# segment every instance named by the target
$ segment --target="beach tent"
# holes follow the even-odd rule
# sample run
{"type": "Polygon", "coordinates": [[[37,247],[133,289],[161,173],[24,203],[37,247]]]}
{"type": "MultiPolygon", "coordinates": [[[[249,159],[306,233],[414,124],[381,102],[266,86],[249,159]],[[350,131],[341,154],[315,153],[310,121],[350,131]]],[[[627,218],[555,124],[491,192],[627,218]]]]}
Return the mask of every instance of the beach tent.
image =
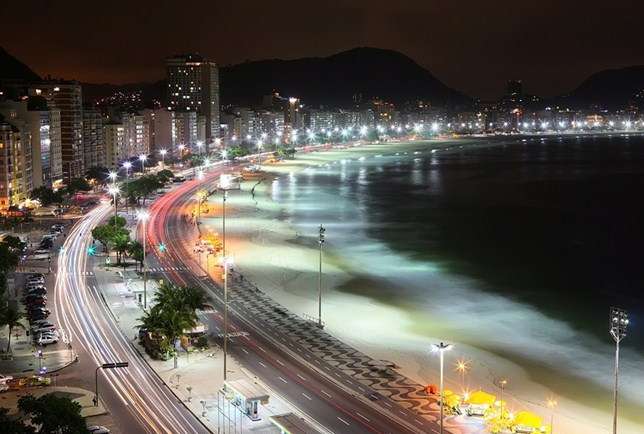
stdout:
{"type": "Polygon", "coordinates": [[[483,391],[472,392],[466,401],[466,402],[472,405],[485,405],[490,406],[494,404],[496,400],[496,396],[487,393],[483,391]]]}
{"type": "Polygon", "coordinates": [[[522,411],[517,413],[513,420],[513,424],[515,427],[515,432],[532,432],[535,430],[540,430],[542,427],[542,419],[538,416],[530,412],[526,411],[522,411]]]}

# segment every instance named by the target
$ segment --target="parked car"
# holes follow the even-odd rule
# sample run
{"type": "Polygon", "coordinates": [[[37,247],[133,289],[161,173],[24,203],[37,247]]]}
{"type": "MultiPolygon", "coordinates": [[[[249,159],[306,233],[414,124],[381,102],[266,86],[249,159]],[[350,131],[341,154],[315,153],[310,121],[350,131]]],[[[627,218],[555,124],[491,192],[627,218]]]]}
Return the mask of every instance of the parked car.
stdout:
{"type": "Polygon", "coordinates": [[[25,288],[24,295],[25,293],[24,298],[26,298],[30,296],[38,296],[46,294],[47,290],[45,287],[28,287],[30,288],[25,288]]]}
{"type": "Polygon", "coordinates": [[[49,326],[40,326],[32,327],[31,330],[32,333],[37,335],[37,334],[49,332],[57,332],[56,328],[53,324],[49,326]]]}
{"type": "Polygon", "coordinates": [[[28,314],[29,320],[40,320],[48,318],[49,314],[49,312],[39,311],[34,311],[36,312],[31,312],[28,314]]]}
{"type": "Polygon", "coordinates": [[[47,293],[47,289],[43,287],[37,287],[33,288],[27,289],[27,295],[46,295],[47,293]]]}
{"type": "Polygon", "coordinates": [[[35,283],[44,283],[45,280],[44,277],[38,276],[31,276],[26,279],[26,282],[30,283],[34,282],[35,283]]]}
{"type": "MultiPolygon", "coordinates": [[[[38,315],[43,314],[48,316],[51,312],[50,310],[44,307],[40,306],[33,306],[28,308],[28,315],[32,317],[34,317],[38,315]]],[[[42,319],[40,318],[35,318],[38,319],[42,319]]]]}
{"type": "Polygon", "coordinates": [[[37,308],[45,308],[46,306],[46,300],[42,300],[40,299],[38,300],[33,300],[28,303],[28,309],[37,308]]]}
{"type": "Polygon", "coordinates": [[[33,273],[28,276],[30,278],[43,278],[43,280],[45,276],[41,273],[33,273]]]}
{"type": "Polygon", "coordinates": [[[7,376],[0,374],[0,392],[3,392],[9,390],[9,386],[8,382],[9,382],[14,379],[13,378],[12,376],[7,376]]]}
{"type": "Polygon", "coordinates": [[[32,283],[34,284],[29,284],[25,286],[25,288],[28,292],[29,291],[33,289],[46,289],[45,285],[44,284],[32,283]]]}
{"type": "Polygon", "coordinates": [[[31,323],[31,326],[32,330],[37,328],[44,327],[54,327],[54,324],[50,322],[47,320],[36,320],[31,323]]]}
{"type": "Polygon", "coordinates": [[[58,337],[57,337],[50,335],[41,335],[36,339],[36,344],[40,346],[44,346],[57,343],[59,341],[58,337]]]}
{"type": "Polygon", "coordinates": [[[88,430],[90,434],[109,434],[110,432],[111,431],[107,428],[103,426],[90,426],[86,429],[88,430]]]}

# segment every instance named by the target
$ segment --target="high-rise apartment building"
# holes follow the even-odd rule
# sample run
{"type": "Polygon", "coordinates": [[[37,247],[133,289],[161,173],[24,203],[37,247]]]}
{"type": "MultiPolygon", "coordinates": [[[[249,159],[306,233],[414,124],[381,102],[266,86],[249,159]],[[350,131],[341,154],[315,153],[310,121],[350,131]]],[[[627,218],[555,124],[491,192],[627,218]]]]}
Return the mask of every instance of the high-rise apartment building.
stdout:
{"type": "Polygon", "coordinates": [[[145,116],[137,113],[127,113],[122,115],[121,122],[124,128],[124,141],[125,147],[119,151],[119,156],[121,160],[143,154],[147,156],[150,152],[149,133],[149,125],[145,116]]]}
{"type": "Polygon", "coordinates": [[[85,107],[83,111],[83,138],[84,160],[84,166],[86,170],[92,167],[105,167],[105,155],[103,135],[103,119],[101,114],[97,109],[85,107]]]}
{"type": "Polygon", "coordinates": [[[84,157],[82,133],[83,112],[81,86],[78,82],[44,82],[29,88],[29,94],[44,97],[50,107],[60,110],[60,123],[61,145],[62,168],[64,180],[68,182],[71,178],[81,177],[84,173],[84,157]]]}
{"type": "Polygon", "coordinates": [[[7,100],[0,102],[0,114],[23,134],[23,139],[29,138],[30,142],[24,145],[30,147],[32,177],[31,184],[34,189],[43,185],[48,186],[61,179],[60,160],[60,117],[58,109],[49,109],[45,100],[35,96],[17,101],[7,100]]]}
{"type": "Polygon", "coordinates": [[[122,123],[112,121],[104,124],[103,127],[103,136],[105,148],[105,165],[109,168],[118,168],[120,161],[124,158],[121,154],[125,148],[125,129],[122,123]]]}
{"type": "Polygon", "coordinates": [[[166,58],[168,109],[177,112],[189,112],[193,111],[206,117],[205,133],[208,144],[218,137],[220,125],[219,114],[219,84],[218,69],[216,63],[207,60],[196,54],[185,54],[166,58]]]}
{"type": "Polygon", "coordinates": [[[164,149],[169,152],[173,149],[172,126],[173,113],[165,109],[144,109],[142,113],[148,125],[149,131],[149,143],[150,153],[158,156],[160,150],[164,149]]]}
{"type": "Polygon", "coordinates": [[[200,149],[196,149],[199,135],[198,137],[199,130],[197,113],[193,111],[194,112],[172,112],[172,122],[171,126],[172,142],[173,149],[177,149],[180,145],[188,149],[195,148],[194,151],[199,153],[200,149]]]}
{"type": "Polygon", "coordinates": [[[31,139],[29,132],[22,130],[6,120],[0,120],[0,208],[5,209],[11,206],[18,205],[23,201],[28,198],[33,187],[32,181],[33,177],[32,172],[31,139]]]}

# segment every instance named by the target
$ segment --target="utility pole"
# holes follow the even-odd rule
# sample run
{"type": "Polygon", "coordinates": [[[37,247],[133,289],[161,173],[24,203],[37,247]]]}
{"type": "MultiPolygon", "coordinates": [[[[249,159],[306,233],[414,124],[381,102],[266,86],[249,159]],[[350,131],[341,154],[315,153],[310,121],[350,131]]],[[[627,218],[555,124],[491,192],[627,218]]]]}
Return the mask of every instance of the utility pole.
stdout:
{"type": "Polygon", "coordinates": [[[318,285],[318,327],[323,329],[322,320],[322,266],[322,247],[325,242],[325,229],[321,223],[319,230],[319,240],[318,238],[319,246],[319,262],[318,285]]]}
{"type": "Polygon", "coordinates": [[[610,327],[610,333],[614,340],[616,345],[615,355],[614,386],[613,422],[613,434],[617,434],[617,420],[618,398],[618,386],[619,364],[619,348],[621,340],[626,337],[627,328],[629,321],[627,312],[623,309],[611,306],[609,323],[610,327]]]}

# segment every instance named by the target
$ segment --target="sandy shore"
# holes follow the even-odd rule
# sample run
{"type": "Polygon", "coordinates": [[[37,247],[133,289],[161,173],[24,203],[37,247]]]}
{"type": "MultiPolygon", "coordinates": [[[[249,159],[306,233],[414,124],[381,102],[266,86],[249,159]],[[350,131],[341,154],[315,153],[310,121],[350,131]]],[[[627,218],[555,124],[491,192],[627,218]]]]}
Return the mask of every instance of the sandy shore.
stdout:
{"type": "MultiPolygon", "coordinates": [[[[320,166],[344,159],[371,158],[382,153],[411,152],[420,145],[400,143],[368,146],[300,155],[294,160],[266,167],[269,176],[259,184],[255,181],[243,182],[241,191],[230,193],[227,210],[227,241],[229,251],[233,254],[237,270],[294,313],[317,317],[317,252],[316,233],[298,233],[281,206],[272,199],[273,181],[276,177],[293,175],[312,166],[320,166]]],[[[383,303],[360,293],[369,293],[359,289],[370,286],[349,264],[351,260],[334,250],[332,241],[326,246],[324,262],[324,292],[323,317],[329,332],[375,358],[393,361],[401,367],[400,372],[423,384],[437,383],[438,359],[429,352],[430,344],[440,341],[447,333],[445,324],[427,316],[422,309],[400,303],[383,303]]],[[[577,378],[548,380],[548,368],[526,360],[521,363],[483,349],[464,333],[459,340],[452,324],[449,335],[456,347],[448,356],[447,386],[458,392],[482,388],[499,396],[500,390],[496,383],[501,377],[510,380],[504,396],[512,410],[530,410],[542,416],[546,424],[553,412],[546,407],[546,398],[555,397],[559,403],[554,413],[554,432],[599,434],[610,432],[610,407],[596,408],[595,393],[607,393],[597,385],[576,386],[577,378]],[[471,368],[463,379],[451,368],[457,359],[468,360],[471,368]],[[586,392],[584,397],[575,396],[575,390],[586,392]]],[[[447,152],[473,145],[469,141],[430,141],[425,146],[447,152]]],[[[620,421],[620,433],[644,433],[644,423],[640,420],[631,421],[623,417],[620,421]]],[[[205,226],[218,233],[222,222],[217,216],[203,219],[205,226]]],[[[462,278],[437,272],[435,277],[444,281],[462,278]]],[[[212,206],[216,211],[219,198],[215,195],[212,206]]]]}

